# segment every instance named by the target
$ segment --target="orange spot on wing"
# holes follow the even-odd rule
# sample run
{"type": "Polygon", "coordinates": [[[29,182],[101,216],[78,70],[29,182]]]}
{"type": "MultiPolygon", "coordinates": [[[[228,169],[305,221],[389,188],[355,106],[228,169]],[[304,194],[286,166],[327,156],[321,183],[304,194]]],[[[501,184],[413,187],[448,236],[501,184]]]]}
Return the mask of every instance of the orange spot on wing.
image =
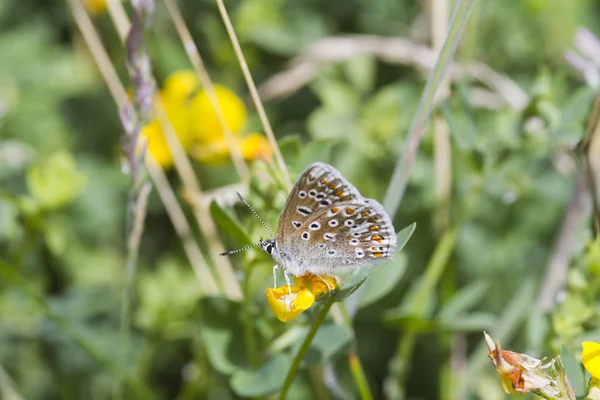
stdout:
{"type": "Polygon", "coordinates": [[[371,223],[375,223],[376,221],[377,220],[373,217],[370,217],[367,221],[371,223]]]}
{"type": "Polygon", "coordinates": [[[369,212],[365,211],[364,211],[361,213],[362,217],[367,217],[369,216],[369,212]]]}
{"type": "Polygon", "coordinates": [[[371,237],[371,240],[376,241],[380,243],[382,243],[382,237],[378,235],[375,235],[371,237]]]}
{"type": "Polygon", "coordinates": [[[333,207],[332,209],[331,207],[331,211],[334,213],[336,213],[340,211],[340,209],[336,207],[333,207]]]}
{"type": "Polygon", "coordinates": [[[346,208],[346,213],[349,215],[353,215],[355,212],[356,211],[352,208],[346,208]]]}
{"type": "Polygon", "coordinates": [[[319,181],[323,184],[327,184],[329,181],[327,179],[323,178],[319,181]]]}
{"type": "Polygon", "coordinates": [[[383,253],[379,252],[377,252],[372,254],[376,257],[383,257],[383,253]]]}
{"type": "Polygon", "coordinates": [[[375,225],[373,225],[369,227],[369,230],[374,231],[378,230],[379,228],[375,225]]]}
{"type": "Polygon", "coordinates": [[[339,190],[335,192],[334,195],[338,197],[340,197],[344,194],[342,190],[339,190]]]}

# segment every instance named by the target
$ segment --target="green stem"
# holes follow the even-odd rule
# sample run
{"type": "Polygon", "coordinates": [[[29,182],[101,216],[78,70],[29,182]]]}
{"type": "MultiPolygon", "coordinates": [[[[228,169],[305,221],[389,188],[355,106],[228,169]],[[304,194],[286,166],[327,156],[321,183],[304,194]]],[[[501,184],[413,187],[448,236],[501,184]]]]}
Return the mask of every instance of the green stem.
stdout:
{"type": "Polygon", "coordinates": [[[405,139],[404,146],[394,170],[394,172],[383,202],[384,207],[392,218],[396,214],[409,179],[414,159],[433,107],[436,93],[445,76],[447,70],[453,59],[457,46],[465,27],[475,0],[458,0],[455,9],[447,36],[435,66],[430,74],[408,133],[405,139]]]}
{"type": "Polygon", "coordinates": [[[251,365],[255,367],[260,364],[260,360],[256,343],[253,326],[253,320],[251,310],[251,296],[249,292],[249,277],[250,271],[247,267],[243,284],[243,297],[247,300],[243,302],[243,313],[244,335],[244,342],[246,350],[246,355],[251,365]]]}
{"type": "Polygon", "coordinates": [[[312,323],[310,329],[292,362],[292,364],[285,379],[284,384],[280,393],[279,399],[285,399],[302,360],[319,328],[324,321],[331,307],[334,303],[334,296],[330,295],[323,300],[321,308],[312,323]]]}
{"type": "Polygon", "coordinates": [[[353,335],[348,356],[348,362],[351,373],[360,395],[360,398],[364,400],[371,400],[373,399],[363,367],[357,352],[357,343],[352,324],[352,321],[343,302],[339,303],[339,310],[342,316],[344,325],[352,331],[353,335]]]}
{"type": "MultiPolygon", "coordinates": [[[[433,292],[443,273],[455,246],[457,232],[455,227],[445,232],[437,245],[424,273],[410,297],[408,313],[417,318],[424,318],[430,300],[433,292]]],[[[390,372],[391,378],[388,383],[389,393],[387,393],[389,398],[403,398],[405,381],[407,376],[408,368],[416,341],[417,335],[415,331],[411,330],[406,332],[400,339],[397,346],[395,354],[390,366],[390,372]]]]}

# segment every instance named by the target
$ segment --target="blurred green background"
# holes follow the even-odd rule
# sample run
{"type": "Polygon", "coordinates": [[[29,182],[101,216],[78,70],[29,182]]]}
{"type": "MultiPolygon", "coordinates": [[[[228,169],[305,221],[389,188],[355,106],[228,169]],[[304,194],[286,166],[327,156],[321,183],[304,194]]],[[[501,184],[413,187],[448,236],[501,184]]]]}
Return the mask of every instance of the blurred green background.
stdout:
{"type": "MultiPolygon", "coordinates": [[[[415,221],[418,228],[390,271],[366,288],[372,293],[348,297],[358,351],[375,398],[440,399],[504,399],[482,341],[483,329],[497,336],[506,348],[536,356],[579,357],[581,340],[600,337],[600,312],[596,300],[600,292],[600,243],[592,241],[589,198],[577,184],[579,162],[573,151],[584,134],[586,118],[600,79],[600,46],[587,36],[576,38],[582,27],[600,36],[600,4],[592,0],[511,0],[477,2],[455,57],[462,67],[453,70],[449,95],[436,106],[432,116],[449,130],[451,190],[447,209],[436,194],[434,125],[430,124],[419,149],[406,194],[394,222],[397,231],[415,221]],[[577,199],[567,251],[568,283],[558,302],[544,308],[538,301],[549,263],[555,253],[566,213],[577,199]],[[411,291],[439,245],[442,232],[457,231],[441,276],[431,292],[423,314],[411,315],[411,291]],[[408,336],[415,338],[413,350],[406,354],[398,344],[408,336]]],[[[130,344],[123,347],[120,317],[125,272],[128,177],[123,171],[120,153],[121,128],[116,106],[64,1],[0,0],[0,375],[0,392],[6,398],[49,399],[114,398],[121,354],[130,354],[129,375],[161,398],[236,398],[268,395],[268,378],[252,375],[252,370],[279,352],[290,352],[309,322],[309,314],[287,325],[276,320],[267,307],[263,291],[270,286],[272,261],[257,250],[232,258],[247,299],[242,303],[204,297],[159,196],[152,191],[133,288],[130,344]],[[254,349],[242,335],[251,315],[254,349]]],[[[365,195],[382,201],[431,66],[431,18],[438,2],[403,0],[304,1],[246,0],[226,3],[285,159],[294,177],[313,161],[332,163],[365,195]],[[303,61],[315,69],[306,81],[290,76],[283,80],[293,89],[261,85],[303,61]],[[353,44],[369,39],[362,51],[327,39],[344,36],[353,44]],[[385,47],[389,38],[404,38],[406,42],[385,47]]],[[[204,0],[180,2],[181,10],[213,80],[234,91],[244,102],[249,113],[241,132],[263,132],[215,2],[204,0]]],[[[351,334],[329,323],[319,341],[326,350],[301,368],[289,398],[359,398],[346,362],[351,334]]],[[[191,67],[164,4],[159,0],[145,38],[159,86],[175,71],[191,67]]],[[[248,200],[274,230],[287,194],[266,162],[250,156],[252,183],[248,200]]],[[[122,45],[102,1],[88,1],[86,7],[123,82],[128,82],[122,45]]],[[[193,168],[205,190],[240,182],[230,161],[205,162],[192,158],[193,168]]],[[[253,242],[266,233],[245,208],[221,204],[253,242]]],[[[190,221],[194,210],[181,194],[182,184],[174,169],[166,172],[190,221]]],[[[214,256],[209,241],[194,228],[193,234],[206,255],[214,256]]],[[[227,249],[244,245],[229,232],[219,231],[227,249]]],[[[583,372],[573,362],[578,392],[583,395],[583,372]]]]}

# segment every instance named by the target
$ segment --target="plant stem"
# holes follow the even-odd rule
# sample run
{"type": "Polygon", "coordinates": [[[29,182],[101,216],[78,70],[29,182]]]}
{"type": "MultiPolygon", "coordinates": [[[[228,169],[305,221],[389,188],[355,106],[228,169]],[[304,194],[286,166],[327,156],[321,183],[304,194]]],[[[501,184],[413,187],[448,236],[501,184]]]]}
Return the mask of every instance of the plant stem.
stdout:
{"type": "MultiPolygon", "coordinates": [[[[417,318],[424,318],[430,300],[433,292],[443,273],[455,246],[457,233],[455,228],[445,232],[438,243],[422,277],[408,299],[410,303],[408,307],[408,314],[417,318]]],[[[409,366],[417,336],[417,332],[411,330],[406,332],[399,340],[394,357],[390,364],[391,376],[386,387],[388,398],[403,398],[405,382],[409,366]]]]}
{"type": "Polygon", "coordinates": [[[456,5],[455,10],[445,42],[441,50],[435,67],[430,74],[409,131],[405,139],[405,143],[394,170],[392,178],[383,202],[384,207],[392,218],[396,214],[408,182],[413,163],[433,106],[437,90],[443,81],[446,72],[454,56],[455,51],[463,32],[475,0],[458,0],[456,5]]]}
{"type": "Polygon", "coordinates": [[[250,267],[246,267],[245,276],[243,282],[243,295],[245,299],[242,303],[243,310],[244,342],[246,350],[246,355],[248,360],[253,367],[257,367],[260,363],[260,360],[258,352],[254,333],[253,320],[251,310],[252,303],[251,299],[251,295],[249,292],[249,288],[250,278],[249,280],[250,267]]]}
{"type": "Polygon", "coordinates": [[[310,329],[292,362],[292,364],[285,379],[284,384],[280,393],[279,399],[285,399],[302,360],[319,328],[324,321],[331,307],[334,303],[334,296],[330,295],[323,300],[321,307],[311,325],[310,329]]]}
{"type": "Polygon", "coordinates": [[[349,328],[353,335],[348,354],[348,362],[351,373],[360,395],[360,398],[364,400],[371,400],[373,399],[363,367],[357,352],[357,343],[352,324],[351,318],[343,302],[340,302],[338,307],[341,315],[342,315],[342,324],[349,328]]]}
{"type": "Polygon", "coordinates": [[[272,128],[268,119],[257,89],[246,61],[238,39],[226,9],[222,0],[217,0],[217,4],[224,23],[245,79],[255,106],[266,134],[274,153],[278,166],[283,177],[283,181],[288,189],[291,189],[291,183],[288,170],[274,135],[272,128]]]}

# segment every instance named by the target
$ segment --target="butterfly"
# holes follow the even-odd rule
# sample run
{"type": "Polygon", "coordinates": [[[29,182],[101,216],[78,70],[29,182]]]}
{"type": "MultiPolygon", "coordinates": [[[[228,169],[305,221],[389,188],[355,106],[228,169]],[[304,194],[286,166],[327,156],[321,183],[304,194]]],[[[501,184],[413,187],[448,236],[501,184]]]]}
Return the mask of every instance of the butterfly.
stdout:
{"type": "Polygon", "coordinates": [[[225,252],[221,256],[232,254],[258,245],[277,262],[274,268],[274,283],[276,288],[276,268],[282,268],[289,287],[289,275],[300,276],[310,273],[318,276],[342,274],[350,272],[379,260],[391,257],[394,253],[396,242],[396,234],[390,218],[380,203],[373,199],[362,197],[357,189],[343,177],[341,173],[330,165],[318,162],[309,165],[299,177],[292,189],[281,214],[275,237],[267,226],[247,202],[238,194],[242,202],[248,206],[269,232],[271,238],[241,249],[225,252]]]}

